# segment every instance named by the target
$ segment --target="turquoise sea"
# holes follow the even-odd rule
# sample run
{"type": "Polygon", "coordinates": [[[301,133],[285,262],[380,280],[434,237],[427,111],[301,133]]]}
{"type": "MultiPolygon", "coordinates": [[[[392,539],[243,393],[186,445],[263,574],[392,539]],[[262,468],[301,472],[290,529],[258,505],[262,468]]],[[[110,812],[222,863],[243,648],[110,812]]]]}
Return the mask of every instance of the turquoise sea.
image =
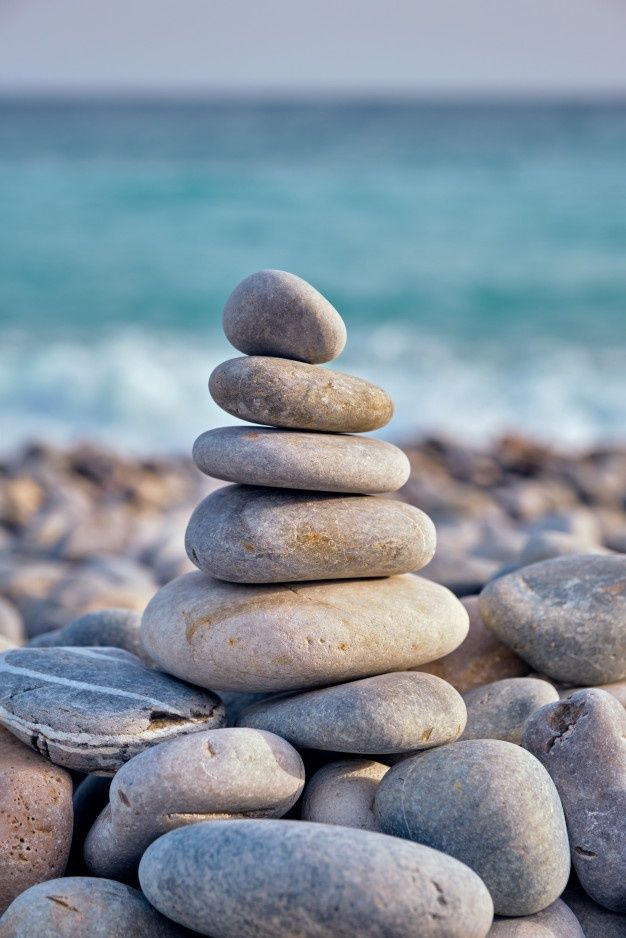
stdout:
{"type": "Polygon", "coordinates": [[[510,429],[572,444],[626,439],[626,104],[435,104],[404,102],[176,102],[152,103],[3,101],[0,105],[0,405],[3,447],[34,436],[57,440],[88,437],[138,449],[188,450],[197,432],[227,421],[209,401],[205,383],[211,368],[234,353],[221,335],[220,316],[225,297],[242,277],[263,266],[294,270],[327,294],[347,320],[350,343],[336,366],[386,385],[397,400],[397,417],[387,435],[398,437],[445,431],[475,442],[510,429]]]}

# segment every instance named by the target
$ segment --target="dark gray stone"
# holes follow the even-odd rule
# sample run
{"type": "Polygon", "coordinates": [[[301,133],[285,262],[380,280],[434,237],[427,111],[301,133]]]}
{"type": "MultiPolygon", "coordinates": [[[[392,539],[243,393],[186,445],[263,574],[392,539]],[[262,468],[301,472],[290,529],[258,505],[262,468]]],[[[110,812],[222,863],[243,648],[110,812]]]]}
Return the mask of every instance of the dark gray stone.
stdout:
{"type": "Polygon", "coordinates": [[[86,877],[71,877],[48,880],[31,887],[16,898],[0,919],[0,938],[90,938],[182,938],[191,935],[155,910],[138,890],[111,880],[86,877]]]}
{"type": "Polygon", "coordinates": [[[193,460],[201,471],[212,477],[240,484],[325,492],[373,494],[395,491],[404,485],[410,475],[410,463],[401,449],[389,443],[364,436],[283,430],[275,428],[235,426],[217,428],[203,433],[194,443],[193,460]]]}
{"type": "Polygon", "coordinates": [[[16,736],[57,764],[84,772],[113,773],[127,760],[149,746],[183,734],[218,727],[225,721],[224,709],[218,696],[146,667],[133,655],[118,648],[25,648],[8,651],[0,655],[0,722],[16,736]]]}
{"type": "Polygon", "coordinates": [[[92,647],[118,647],[130,652],[148,663],[146,654],[142,644],[140,630],[141,614],[135,610],[123,608],[109,608],[86,613],[62,628],[38,636],[29,643],[30,647],[61,647],[65,646],[92,647]]]}
{"type": "Polygon", "coordinates": [[[537,710],[527,722],[522,743],[539,759],[549,772],[559,792],[567,820],[573,866],[584,889],[597,902],[616,912],[626,913],[626,712],[614,697],[598,689],[588,689],[537,710]]]}
{"type": "Polygon", "coordinates": [[[557,899],[566,885],[570,869],[569,848],[564,816],[554,783],[540,762],[522,748],[500,740],[463,740],[408,758],[391,768],[380,783],[375,801],[375,813],[384,832],[431,846],[459,859],[477,872],[489,889],[497,914],[509,916],[530,915],[542,910],[557,899]]]}
{"type": "Polygon", "coordinates": [[[346,327],[340,315],[324,296],[307,282],[296,275],[280,270],[267,269],[254,273],[243,280],[229,296],[223,311],[223,327],[227,338],[236,349],[249,355],[271,355],[317,364],[330,361],[340,355],[346,343],[346,327]]]}
{"type": "Polygon", "coordinates": [[[572,877],[563,895],[563,899],[575,914],[583,929],[586,938],[626,938],[626,916],[609,910],[601,906],[592,900],[572,877]]]}
{"type": "Polygon", "coordinates": [[[322,824],[272,821],[225,821],[218,824],[198,824],[168,833],[149,847],[140,862],[139,877],[145,894],[158,909],[179,923],[214,938],[355,938],[406,938],[409,934],[427,938],[484,938],[492,922],[492,902],[481,880],[468,868],[441,853],[377,833],[322,824]]]}
{"type": "Polygon", "coordinates": [[[162,834],[190,823],[238,818],[281,818],[297,801],[304,786],[304,766],[299,755],[288,742],[273,734],[252,729],[230,728],[197,733],[155,746],[133,758],[117,772],[111,785],[109,802],[96,821],[85,842],[85,857],[89,870],[97,875],[125,879],[134,872],[145,849],[162,834]]]}
{"type": "Polygon", "coordinates": [[[433,675],[411,671],[385,674],[288,697],[272,698],[254,705],[240,715],[239,724],[276,733],[299,747],[358,754],[382,754],[427,749],[455,740],[461,733],[465,724],[466,714],[462,698],[449,684],[433,675]]]}
{"type": "Polygon", "coordinates": [[[558,700],[558,693],[552,684],[536,678],[526,677],[519,677],[493,682],[474,689],[463,695],[467,710],[467,722],[462,739],[499,739],[521,745],[523,731],[525,723],[531,713],[544,705],[558,700]]]}
{"type": "Polygon", "coordinates": [[[415,571],[427,564],[435,552],[436,536],[433,522],[419,509],[397,500],[355,495],[342,495],[230,485],[211,493],[194,509],[185,536],[185,546],[190,560],[205,573],[230,582],[251,584],[390,576],[415,571]]]}
{"type": "Polygon", "coordinates": [[[224,410],[234,416],[253,423],[294,429],[344,433],[361,433],[381,428],[389,422],[393,415],[393,404],[388,394],[382,389],[360,378],[312,365],[273,357],[253,356],[228,360],[219,365],[209,377],[209,391],[215,402],[224,410]]]}
{"type": "Polygon", "coordinates": [[[592,685],[618,681],[626,677],[626,557],[589,554],[556,558],[532,565],[493,581],[481,593],[480,612],[485,624],[501,639],[538,671],[566,684],[592,685]]]}
{"type": "Polygon", "coordinates": [[[558,899],[541,912],[519,918],[506,918],[496,917],[487,938],[585,938],[585,934],[582,929],[578,920],[574,914],[562,900],[558,899]]]}

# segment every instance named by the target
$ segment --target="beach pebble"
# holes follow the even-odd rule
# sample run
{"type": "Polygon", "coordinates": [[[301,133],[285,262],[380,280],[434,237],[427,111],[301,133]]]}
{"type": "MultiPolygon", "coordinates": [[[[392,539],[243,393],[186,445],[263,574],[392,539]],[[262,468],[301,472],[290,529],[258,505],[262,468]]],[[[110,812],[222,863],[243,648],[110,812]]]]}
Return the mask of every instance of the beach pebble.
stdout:
{"type": "Polygon", "coordinates": [[[34,884],[63,874],[68,858],[72,836],[72,779],[64,769],[54,766],[24,745],[4,728],[0,728],[0,914],[22,892],[34,884]]]}
{"type": "Polygon", "coordinates": [[[67,876],[82,875],[89,875],[83,856],[84,842],[96,819],[108,803],[108,798],[111,781],[111,777],[92,775],[87,775],[75,788],[73,800],[74,816],[74,825],[71,850],[66,872],[67,876]]]}
{"type": "Polygon", "coordinates": [[[524,678],[520,677],[501,680],[478,687],[466,693],[463,697],[467,710],[467,722],[462,739],[499,739],[520,745],[525,723],[531,713],[544,705],[558,700],[558,694],[553,685],[545,681],[529,677],[524,678]]]}
{"type": "Polygon", "coordinates": [[[539,759],[549,772],[558,790],[567,820],[573,865],[584,889],[597,902],[616,912],[626,914],[626,711],[611,695],[596,689],[578,691],[567,699],[546,706],[534,713],[526,725],[523,742],[525,747],[539,759]]]}
{"type": "Polygon", "coordinates": [[[594,685],[623,680],[626,676],[626,557],[619,555],[606,556],[589,554],[556,558],[532,565],[489,583],[481,594],[480,611],[487,626],[538,671],[566,684],[594,685]]]}
{"type": "Polygon", "coordinates": [[[7,639],[15,644],[19,644],[24,641],[25,636],[23,619],[18,610],[12,603],[0,596],[0,636],[7,639]]]}
{"type": "Polygon", "coordinates": [[[584,891],[572,876],[562,898],[572,910],[580,923],[584,932],[585,938],[626,938],[626,916],[609,910],[593,901],[584,891]]]}
{"type": "Polygon", "coordinates": [[[314,364],[328,362],[340,355],[346,343],[346,327],[340,315],[322,294],[300,277],[284,271],[268,269],[253,273],[238,284],[228,298],[223,313],[223,327],[227,338],[236,349],[249,355],[266,355],[298,360],[314,364]]]}
{"type": "Polygon", "coordinates": [[[112,774],[126,761],[147,747],[179,735],[220,726],[226,718],[219,697],[144,666],[138,658],[119,648],[25,648],[4,652],[0,657],[0,722],[16,736],[58,765],[88,773],[112,774]]]}
{"type": "Polygon", "coordinates": [[[62,646],[111,647],[121,648],[130,652],[148,663],[146,654],[142,644],[140,631],[141,617],[140,613],[132,609],[113,608],[99,610],[82,615],[62,628],[37,636],[29,643],[31,647],[58,647],[62,646]]]}
{"type": "Polygon", "coordinates": [[[496,918],[489,933],[488,938],[586,938],[577,918],[568,906],[562,900],[558,899],[545,909],[532,915],[519,918],[496,918]]]}
{"type": "Polygon", "coordinates": [[[157,912],[138,890],[111,880],[86,877],[57,878],[34,886],[16,898],[0,920],[0,938],[90,938],[193,938],[189,933],[157,912]]]}
{"type": "Polygon", "coordinates": [[[434,674],[444,679],[462,693],[497,680],[527,675],[530,670],[528,664],[497,638],[485,625],[479,613],[479,596],[466,596],[460,600],[469,614],[469,631],[463,643],[446,656],[421,666],[419,670],[434,674]]]}
{"type": "Polygon", "coordinates": [[[234,426],[205,431],[193,445],[193,461],[202,472],[212,477],[235,483],[326,492],[373,494],[395,491],[403,486],[410,474],[409,460],[401,449],[389,443],[368,437],[286,430],[268,427],[234,426]]]}
{"type": "Polygon", "coordinates": [[[192,513],[185,537],[186,553],[199,569],[215,577],[235,583],[269,583],[387,576],[406,573],[424,566],[435,552],[436,538],[433,522],[419,509],[396,500],[365,496],[289,491],[247,486],[230,485],[222,487],[205,498],[192,513]]]}
{"type": "Polygon", "coordinates": [[[142,621],[142,636],[147,652],[166,671],[200,686],[247,692],[294,690],[341,682],[383,672],[407,669],[449,653],[467,634],[468,618],[465,609],[447,589],[410,574],[378,580],[361,580],[265,586],[246,586],[218,581],[198,572],[181,576],[161,589],[146,608],[142,621]]]}
{"type": "Polygon", "coordinates": [[[294,429],[344,433],[362,433],[382,428],[392,419],[394,407],[390,397],[383,389],[361,378],[307,364],[274,357],[252,356],[225,361],[214,370],[209,379],[209,390],[213,399],[223,410],[236,417],[253,423],[294,429]]]}
{"type": "Polygon", "coordinates": [[[357,828],[367,830],[379,830],[378,823],[373,810],[374,799],[379,782],[389,769],[385,764],[367,759],[347,759],[328,763],[313,774],[304,790],[301,812],[302,820],[357,828]]]}
{"type": "Polygon", "coordinates": [[[374,832],[306,822],[266,821],[225,821],[218,824],[197,824],[166,834],[147,849],[139,868],[139,879],[146,896],[163,914],[211,938],[320,938],[323,934],[335,938],[406,938],[409,934],[426,938],[484,938],[492,922],[492,902],[484,885],[469,868],[438,852],[374,832]]]}
{"type": "Polygon", "coordinates": [[[85,857],[89,869],[96,875],[125,879],[134,871],[145,849],[159,836],[178,827],[196,822],[240,818],[282,817],[296,803],[304,784],[304,766],[299,755],[288,742],[271,733],[252,729],[232,728],[197,733],[155,746],[130,760],[116,774],[110,788],[109,802],[95,823],[86,840],[85,857]]]}
{"type": "Polygon", "coordinates": [[[256,704],[240,715],[238,725],[254,727],[276,733],[300,748],[311,748],[343,753],[370,754],[398,753],[431,748],[458,739],[465,725],[466,713],[462,698],[449,684],[434,676],[416,672],[395,672],[307,692],[295,696],[269,699],[256,704]]]}
{"type": "Polygon", "coordinates": [[[570,869],[569,848],[564,816],[554,783],[540,762],[522,748],[500,740],[462,740],[406,759],[391,768],[381,781],[375,799],[375,812],[383,832],[425,844],[457,858],[475,870],[489,889],[497,914],[508,916],[530,915],[544,909],[558,898],[567,883],[570,869]]]}

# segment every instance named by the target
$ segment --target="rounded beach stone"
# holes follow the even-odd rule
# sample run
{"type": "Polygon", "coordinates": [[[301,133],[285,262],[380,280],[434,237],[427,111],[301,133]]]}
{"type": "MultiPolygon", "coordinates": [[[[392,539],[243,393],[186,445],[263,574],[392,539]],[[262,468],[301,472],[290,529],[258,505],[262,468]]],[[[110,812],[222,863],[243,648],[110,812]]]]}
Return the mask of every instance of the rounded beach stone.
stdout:
{"type": "Polygon", "coordinates": [[[32,647],[59,647],[63,646],[94,647],[117,647],[128,651],[147,662],[147,657],[143,648],[140,631],[141,614],[134,610],[122,608],[110,608],[87,613],[74,620],[62,628],[38,636],[28,644],[32,647]]]}
{"type": "Polygon", "coordinates": [[[233,346],[245,354],[276,356],[316,364],[330,361],[340,355],[346,343],[346,327],[340,315],[327,299],[306,281],[295,275],[281,270],[268,269],[257,272],[244,279],[229,296],[223,311],[223,326],[226,336],[233,346]]]}
{"type": "Polygon", "coordinates": [[[585,938],[585,934],[576,916],[562,900],[558,899],[545,909],[532,915],[519,918],[496,918],[489,933],[488,938],[585,938]]]}
{"type": "Polygon", "coordinates": [[[0,637],[3,637],[16,644],[22,643],[25,637],[24,624],[22,617],[16,607],[7,600],[0,596],[0,637]]]}
{"type": "Polygon", "coordinates": [[[439,676],[463,693],[487,683],[502,679],[524,676],[529,673],[529,666],[505,644],[498,639],[485,625],[479,613],[479,596],[467,596],[460,600],[469,614],[469,632],[463,643],[446,656],[422,666],[420,670],[439,676]]]}
{"type": "Polygon", "coordinates": [[[399,501],[368,496],[289,491],[256,487],[232,485],[223,487],[207,496],[193,511],[185,536],[185,546],[190,560],[202,571],[223,580],[238,583],[267,583],[391,576],[416,570],[427,564],[435,552],[436,536],[433,522],[419,509],[399,501]]]}
{"type": "Polygon", "coordinates": [[[252,356],[232,359],[222,363],[212,373],[209,380],[209,391],[214,401],[229,414],[253,423],[294,429],[344,433],[361,433],[382,428],[392,419],[394,407],[390,397],[383,389],[363,379],[317,366],[274,357],[252,356]]]}
{"type": "Polygon", "coordinates": [[[468,631],[468,617],[462,605],[447,589],[411,574],[383,579],[263,586],[247,586],[222,582],[198,572],[182,575],[162,588],[147,606],[142,621],[142,637],[147,651],[166,671],[200,686],[247,692],[294,690],[350,680],[373,674],[410,668],[448,653],[462,641],[468,631]]]}
{"type": "Polygon", "coordinates": [[[24,745],[4,728],[0,728],[0,914],[4,911],[15,897],[34,884],[63,874],[68,859],[72,835],[72,779],[66,771],[51,764],[24,745]]]}
{"type": "Polygon", "coordinates": [[[168,833],[149,847],[139,865],[139,879],[147,898],[171,919],[212,938],[317,938],[325,934],[340,938],[403,938],[414,934],[429,938],[485,938],[492,920],[492,903],[484,884],[469,868],[438,852],[373,832],[303,821],[225,821],[218,824],[197,824],[168,833]]]}
{"type": "Polygon", "coordinates": [[[87,877],[57,878],[31,887],[16,898],[0,920],[0,938],[34,938],[41,935],[47,938],[88,938],[183,938],[188,935],[187,931],[164,917],[152,907],[138,890],[111,880],[87,877]]]}
{"type": "Polygon", "coordinates": [[[378,823],[373,810],[374,799],[379,782],[390,768],[379,762],[366,759],[348,759],[329,763],[315,772],[306,785],[303,797],[301,813],[302,820],[357,828],[367,830],[379,830],[378,823]]]}
{"type": "Polygon", "coordinates": [[[224,723],[224,709],[218,696],[146,667],[136,656],[117,648],[27,648],[4,652],[0,657],[0,722],[16,736],[56,764],[87,773],[112,774],[126,761],[147,747],[179,735],[217,727],[224,723]]]}
{"type": "Polygon", "coordinates": [[[212,477],[240,484],[327,492],[373,494],[395,491],[404,485],[410,475],[410,463],[405,454],[393,444],[367,437],[285,430],[275,428],[235,426],[219,428],[205,432],[194,442],[193,459],[199,470],[212,477]]]}
{"type": "Polygon", "coordinates": [[[466,712],[462,698],[449,684],[431,675],[407,671],[379,675],[347,683],[319,689],[289,697],[273,698],[257,703],[241,714],[238,724],[272,731],[299,747],[358,754],[385,754],[427,749],[455,740],[460,736],[466,721],[466,712]]]}
{"type": "Polygon", "coordinates": [[[540,679],[519,677],[494,682],[474,689],[466,693],[463,698],[467,709],[467,722],[462,739],[499,739],[521,745],[524,726],[530,714],[544,705],[558,700],[558,694],[553,685],[540,679]]]}
{"type": "Polygon", "coordinates": [[[391,768],[380,783],[375,800],[375,811],[383,832],[425,844],[457,858],[475,870],[489,889],[497,914],[508,916],[530,915],[545,908],[559,897],[567,882],[570,869],[569,848],[564,816],[554,783],[540,762],[522,748],[500,740],[463,740],[406,759],[391,768]]]}
{"type": "MultiPolygon", "coordinates": [[[[596,685],[595,689],[602,690],[608,693],[612,696],[626,709],[626,681],[621,681],[600,685],[596,685]]],[[[562,699],[569,697],[577,691],[594,688],[574,687],[569,687],[565,688],[560,686],[558,688],[559,697],[562,699]]]]}
{"type": "Polygon", "coordinates": [[[626,556],[589,555],[556,558],[532,565],[488,583],[481,595],[480,612],[487,626],[503,641],[537,670],[563,683],[592,685],[618,681],[626,678],[626,556]]]}
{"type": "Polygon", "coordinates": [[[602,690],[590,689],[577,692],[568,698],[545,706],[533,714],[526,724],[523,745],[539,759],[549,772],[558,790],[566,817],[570,840],[572,861],[579,879],[586,892],[597,902],[616,912],[626,913],[626,746],[626,713],[617,700],[602,690]]]}
{"type": "Polygon", "coordinates": [[[585,938],[626,938],[626,916],[611,911],[593,901],[584,891],[576,881],[573,876],[563,895],[563,899],[575,914],[583,929],[585,938]]]}
{"type": "Polygon", "coordinates": [[[134,872],[143,852],[157,837],[180,826],[205,821],[239,818],[281,817],[297,802],[304,784],[304,766],[299,755],[288,742],[271,733],[251,729],[231,728],[198,733],[155,746],[133,758],[118,771],[111,784],[109,803],[95,823],[86,840],[85,857],[89,869],[97,875],[124,879],[134,872]]]}

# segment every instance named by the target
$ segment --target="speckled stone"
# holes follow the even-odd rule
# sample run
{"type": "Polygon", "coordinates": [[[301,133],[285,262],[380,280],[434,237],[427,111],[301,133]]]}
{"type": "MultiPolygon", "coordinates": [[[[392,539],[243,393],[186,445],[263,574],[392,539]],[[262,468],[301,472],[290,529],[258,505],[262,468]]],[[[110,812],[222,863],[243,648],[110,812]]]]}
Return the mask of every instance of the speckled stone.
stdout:
{"type": "Polygon", "coordinates": [[[507,916],[529,915],[542,910],[557,899],[566,885],[570,869],[570,857],[564,816],[554,783],[540,762],[522,748],[500,740],[463,740],[408,758],[391,768],[380,783],[375,800],[375,811],[383,832],[425,844],[457,858],[475,870],[485,883],[493,899],[496,913],[507,916]]]}
{"type": "Polygon", "coordinates": [[[547,704],[558,700],[558,693],[552,684],[535,678],[519,678],[506,679],[484,685],[467,692],[464,696],[467,712],[467,722],[462,739],[499,739],[521,745],[525,722],[534,711],[547,704]]]}
{"type": "Polygon", "coordinates": [[[63,874],[68,858],[72,835],[72,782],[70,774],[47,761],[25,746],[4,728],[0,728],[0,914],[22,892],[34,884],[63,874]]]}
{"type": "Polygon", "coordinates": [[[234,426],[205,431],[193,444],[193,461],[202,472],[212,477],[239,484],[327,492],[373,494],[395,491],[404,485],[410,474],[410,461],[399,448],[389,443],[368,437],[301,431],[282,430],[278,428],[234,426]]]}
{"type": "Polygon", "coordinates": [[[626,676],[626,556],[589,555],[556,558],[532,565],[489,583],[481,593],[480,612],[487,626],[502,640],[536,669],[563,683],[593,685],[623,680],[626,676]]]}
{"type": "Polygon", "coordinates": [[[374,799],[379,782],[386,773],[389,767],[379,762],[367,759],[347,759],[328,763],[313,774],[305,787],[301,811],[302,820],[357,828],[365,830],[379,830],[378,822],[373,810],[374,799]]]}
{"type": "Polygon", "coordinates": [[[550,704],[535,712],[526,724],[523,743],[543,764],[549,772],[558,790],[565,813],[570,839],[572,861],[579,879],[587,893],[597,902],[616,912],[626,913],[626,721],[626,711],[612,696],[600,690],[591,689],[578,692],[565,700],[550,704]]]}
{"type": "Polygon", "coordinates": [[[327,299],[306,281],[295,275],[281,270],[268,269],[254,273],[243,280],[229,296],[223,311],[223,327],[227,338],[236,349],[249,355],[271,355],[316,364],[328,362],[340,355],[346,343],[346,327],[340,315],[327,299]]]}
{"type": "Polygon", "coordinates": [[[585,938],[626,938],[626,916],[606,909],[592,900],[572,877],[563,895],[563,899],[575,914],[583,929],[585,938]]]}
{"type": "Polygon", "coordinates": [[[192,938],[189,932],[168,920],[153,908],[138,890],[111,880],[86,877],[57,878],[32,887],[16,898],[0,920],[0,938],[90,938],[192,938]]]}
{"type": "Polygon", "coordinates": [[[294,429],[344,433],[362,433],[381,428],[391,420],[394,410],[391,398],[383,389],[363,379],[317,366],[273,357],[253,356],[229,360],[219,365],[209,377],[209,391],[214,401],[229,414],[253,423],[294,429]]]}
{"type": "Polygon", "coordinates": [[[198,572],[184,575],[162,587],[146,608],[142,622],[142,636],[147,652],[167,671],[201,686],[248,692],[294,690],[341,682],[373,674],[410,668],[448,653],[464,639],[468,626],[467,612],[454,596],[443,587],[410,574],[378,580],[337,581],[324,583],[254,586],[224,583],[198,572]]]}
{"type": "Polygon", "coordinates": [[[449,684],[434,676],[416,672],[395,672],[311,691],[291,697],[269,699],[256,704],[241,714],[238,724],[276,733],[299,747],[358,754],[382,754],[428,749],[459,738],[465,724],[466,714],[462,698],[449,684]]]}
{"type": "Polygon", "coordinates": [[[205,573],[223,580],[239,583],[267,583],[391,576],[417,570],[427,563],[435,552],[436,536],[433,522],[419,509],[397,500],[355,495],[341,495],[233,485],[220,488],[205,498],[193,512],[185,536],[185,547],[190,560],[205,573]]]}
{"type": "Polygon", "coordinates": [[[489,933],[488,938],[585,938],[585,934],[582,929],[578,920],[574,914],[562,900],[558,899],[541,912],[519,918],[496,918],[489,933]]]}
{"type": "Polygon", "coordinates": [[[324,936],[343,938],[405,938],[410,934],[426,938],[484,938],[492,922],[492,902],[482,882],[471,870],[444,854],[374,832],[308,822],[270,821],[226,821],[219,824],[199,824],[168,833],[149,847],[142,859],[138,873],[144,893],[158,909],[176,921],[212,938],[320,938],[324,936]]]}
{"type": "Polygon", "coordinates": [[[231,728],[198,733],[158,745],[136,756],[122,767],[113,779],[108,805],[96,821],[86,840],[85,857],[89,869],[96,875],[125,879],[134,871],[144,851],[156,838],[169,831],[190,823],[237,818],[280,818],[297,802],[304,784],[304,766],[298,753],[286,741],[271,733],[251,729],[231,728]]]}
{"type": "Polygon", "coordinates": [[[93,647],[115,647],[125,649],[145,661],[147,657],[143,648],[140,634],[141,614],[135,610],[118,608],[109,608],[86,613],[62,628],[38,636],[29,643],[31,647],[60,647],[64,646],[93,647]]]}
{"type": "Polygon", "coordinates": [[[421,666],[420,670],[437,675],[455,687],[459,692],[463,693],[487,683],[502,679],[524,676],[530,671],[529,665],[502,642],[486,627],[480,615],[478,596],[467,596],[460,600],[469,614],[469,632],[464,642],[446,656],[421,666]]]}
{"type": "Polygon", "coordinates": [[[22,648],[0,654],[0,722],[16,736],[57,764],[84,772],[113,773],[126,761],[147,747],[179,735],[217,727],[225,721],[224,709],[217,695],[185,684],[165,674],[147,668],[133,655],[120,649],[108,648],[22,648]]]}

